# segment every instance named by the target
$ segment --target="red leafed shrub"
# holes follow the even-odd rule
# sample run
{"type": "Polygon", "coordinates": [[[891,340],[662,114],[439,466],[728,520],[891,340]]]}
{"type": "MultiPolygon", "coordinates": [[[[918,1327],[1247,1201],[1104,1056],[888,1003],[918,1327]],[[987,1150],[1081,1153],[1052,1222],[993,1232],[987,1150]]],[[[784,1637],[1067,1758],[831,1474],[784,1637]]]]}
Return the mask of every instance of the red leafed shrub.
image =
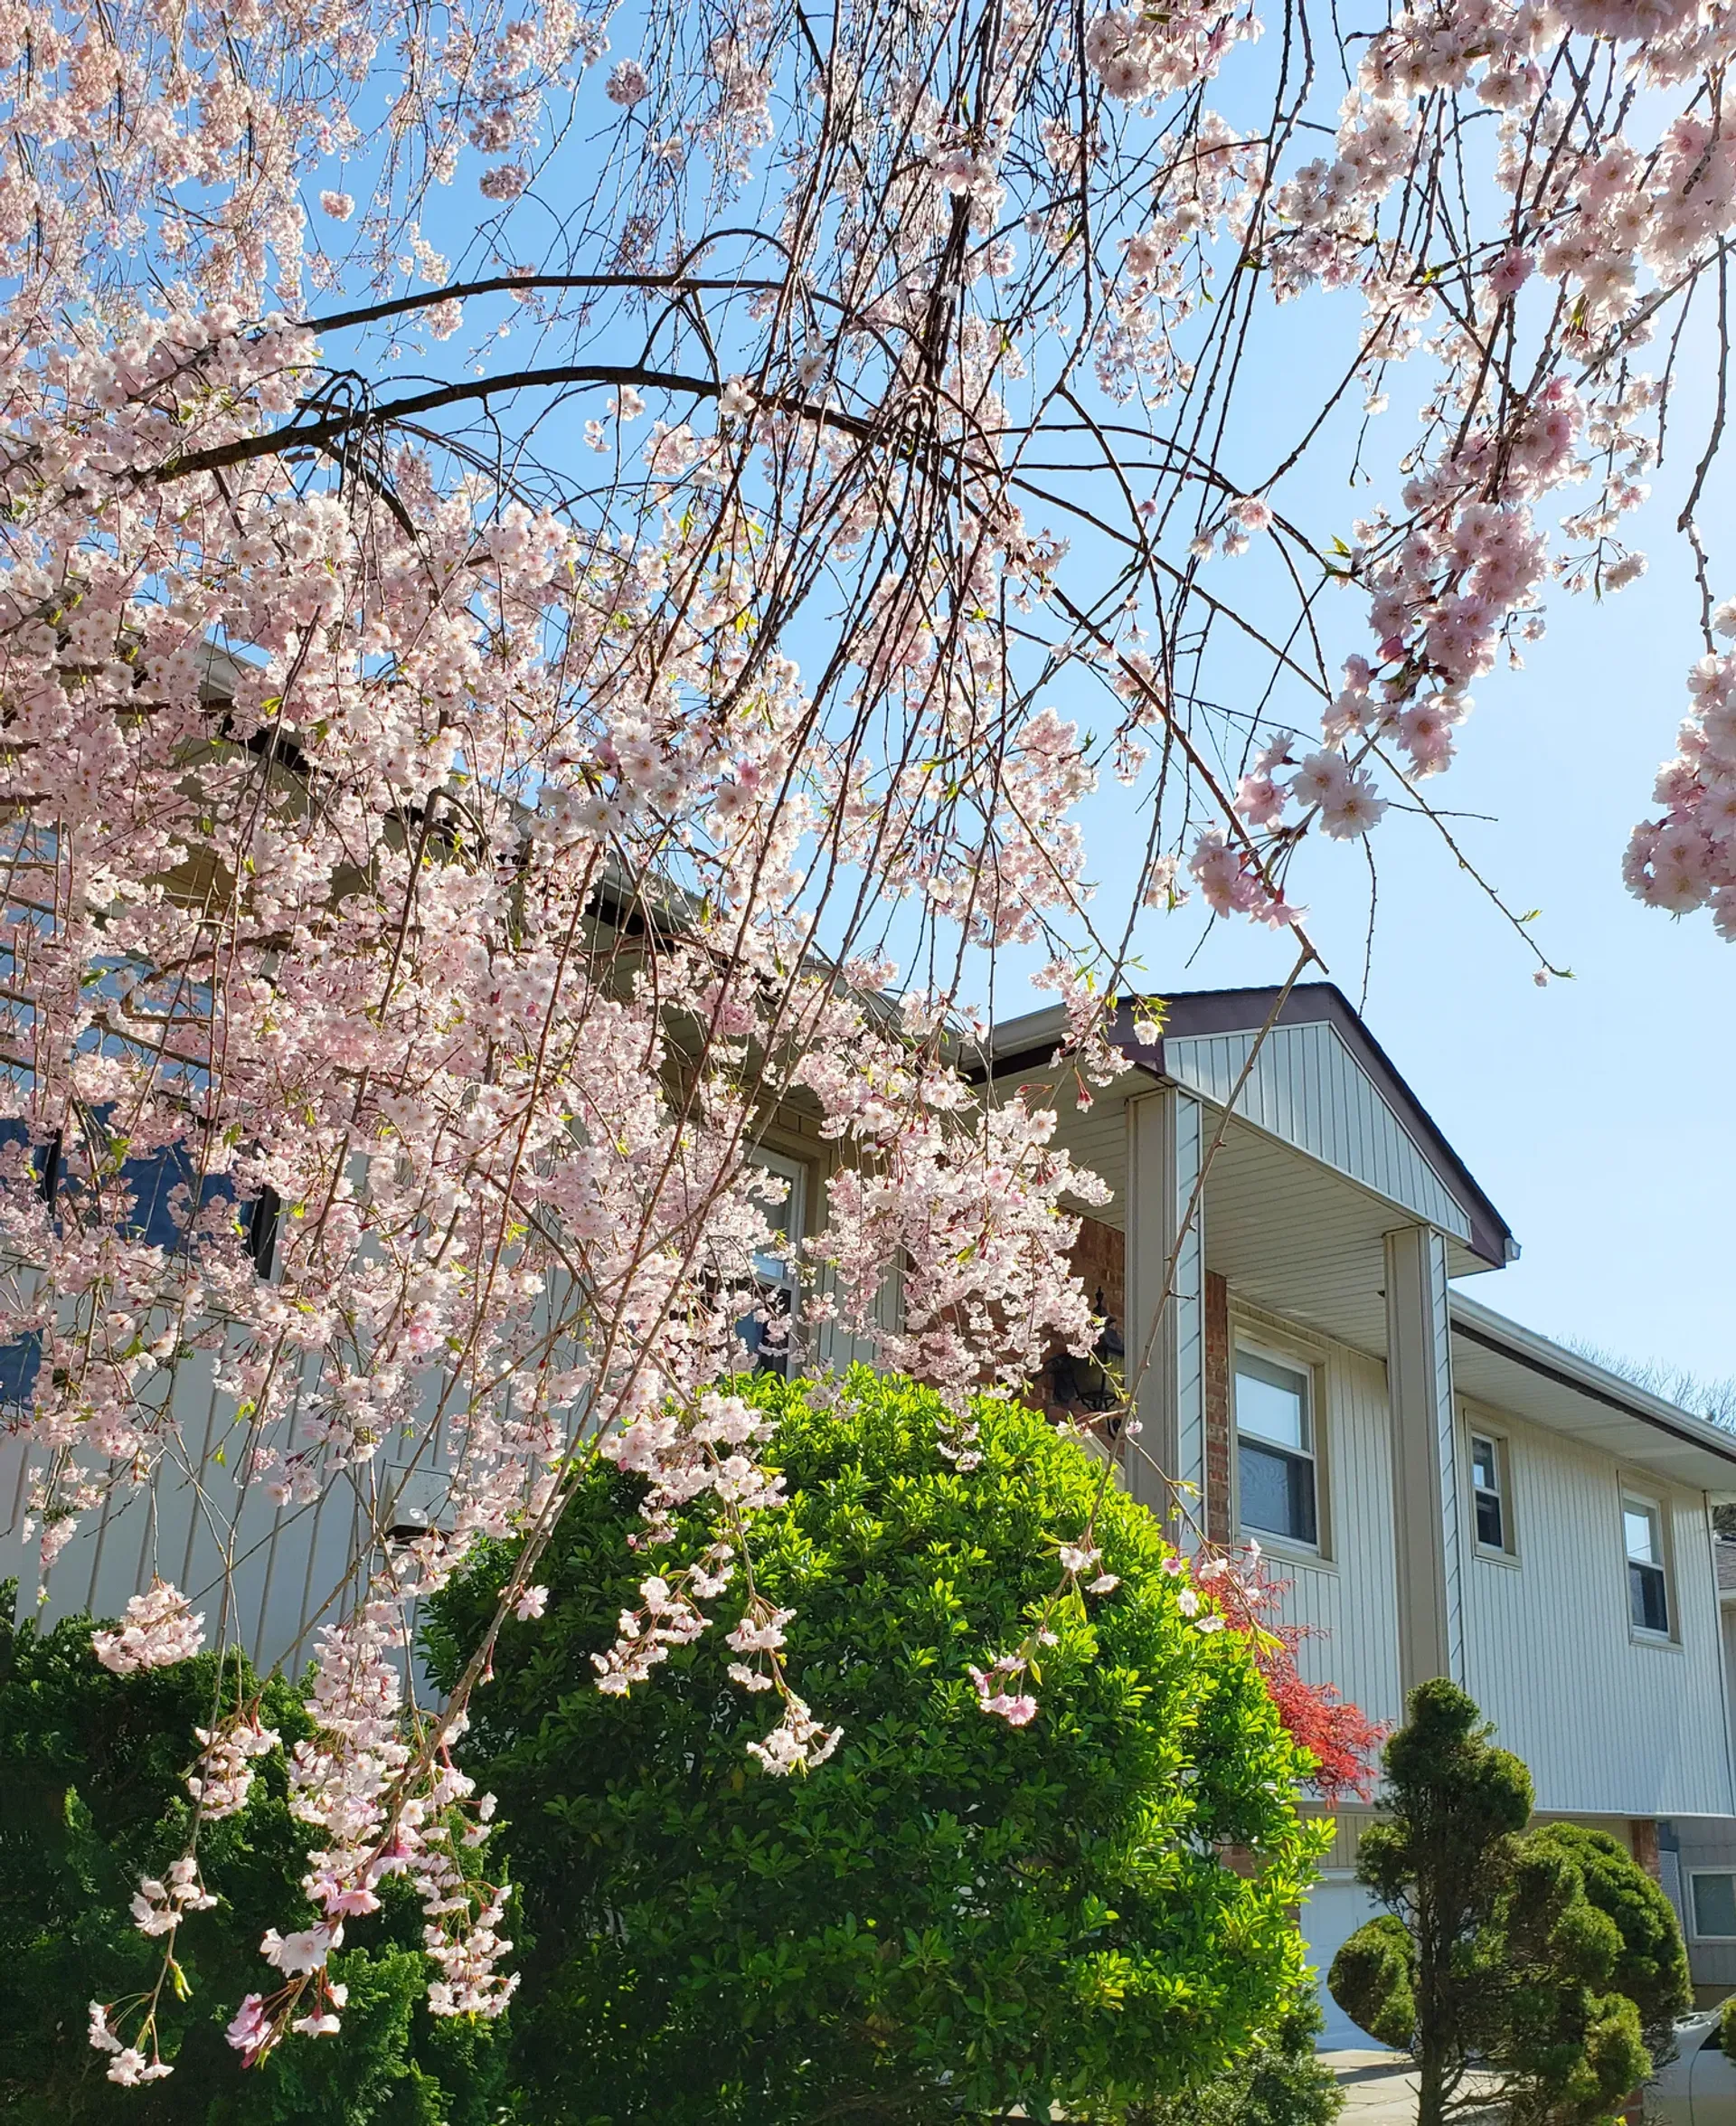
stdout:
{"type": "Polygon", "coordinates": [[[1233,1629],[1243,1633],[1252,1641],[1255,1659],[1287,1731],[1316,1761],[1313,1786],[1322,1800],[1333,1804],[1349,1796],[1369,1800],[1376,1779],[1374,1755],[1389,1729],[1373,1720],[1329,1683],[1310,1684],[1300,1675],[1296,1650],[1306,1639],[1321,1635],[1317,1627],[1278,1621],[1274,1616],[1290,1583],[1274,1578],[1256,1545],[1238,1554],[1214,1549],[1199,1555],[1194,1578],[1209,1588],[1233,1629]]]}

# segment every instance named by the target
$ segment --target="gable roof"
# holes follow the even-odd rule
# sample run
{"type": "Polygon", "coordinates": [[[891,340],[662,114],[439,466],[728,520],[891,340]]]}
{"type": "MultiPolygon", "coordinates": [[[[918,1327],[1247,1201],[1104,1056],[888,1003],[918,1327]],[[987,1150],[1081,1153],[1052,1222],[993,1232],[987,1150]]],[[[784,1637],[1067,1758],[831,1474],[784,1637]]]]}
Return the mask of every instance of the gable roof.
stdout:
{"type": "MultiPolygon", "coordinates": [[[[1354,1009],[1333,983],[1295,985],[1182,993],[1165,997],[1160,1037],[1146,1044],[1134,1037],[1135,1005],[1125,1002],[1118,1011],[1115,1039],[1137,1067],[1223,1107],[1233,1098],[1237,1116],[1297,1148],[1459,1240],[1483,1262],[1498,1268],[1519,1254],[1511,1230],[1354,1009]]],[[[990,1035],[995,1075],[1048,1062],[1065,1015],[1044,1011],[1003,1025],[990,1035]]]]}

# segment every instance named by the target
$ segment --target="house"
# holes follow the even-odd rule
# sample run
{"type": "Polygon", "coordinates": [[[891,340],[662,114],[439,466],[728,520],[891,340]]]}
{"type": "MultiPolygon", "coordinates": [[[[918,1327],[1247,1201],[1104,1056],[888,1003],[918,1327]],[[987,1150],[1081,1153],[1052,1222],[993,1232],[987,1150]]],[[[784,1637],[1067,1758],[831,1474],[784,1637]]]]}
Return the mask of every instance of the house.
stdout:
{"type": "MultiPolygon", "coordinates": [[[[1119,1321],[1142,1432],[1123,1452],[1127,1485],[1189,1540],[1188,1525],[1225,1545],[1256,1538],[1288,1586],[1286,1617],[1317,1632],[1299,1650],[1305,1676],[1335,1684],[1374,1719],[1396,1724],[1409,1687],[1441,1674],[1462,1683],[1533,1771],[1539,1817],[1573,1819],[1613,1832],[1658,1876],[1684,1917],[1695,1983],[1708,1998],[1736,1989],[1736,1778],[1725,1647],[1736,1653],[1736,1544],[1714,1543],[1712,1503],[1736,1493],[1736,1434],[1668,1404],[1509,1320],[1470,1294],[1519,1252],[1505,1222],[1337,988],[1321,984],[1183,995],[1169,1000],[1158,1039],[1140,1042],[1127,1009],[1119,1037],[1134,1066],[1110,1087],[1088,1089],[1051,1063],[1064,1016],[1043,1012],[996,1027],[985,1069],[991,1099],[1024,1085],[1058,1108],[1057,1139],[1115,1190],[1082,1229],[1076,1264],[1119,1321]]],[[[1336,1839],[1303,1925],[1320,1969],[1371,1908],[1351,1874],[1365,1808],[1338,1810],[1336,1839]]],[[[1354,2030],[1328,2000],[1328,2042],[1354,2042],[1354,2030]]]]}
{"type": "MultiPolygon", "coordinates": [[[[1183,1534],[1172,1478],[1194,1524],[1222,1544],[1256,1537],[1288,1584],[1288,1617],[1316,1631],[1299,1649],[1305,1675],[1335,1684],[1375,1720],[1397,1723],[1409,1686],[1439,1674],[1461,1681],[1533,1770],[1538,1812],[1610,1829],[1655,1871],[1684,1918],[1695,1981],[1708,1998],[1736,1988],[1736,1750],[1724,1651],[1736,1655],[1736,1545],[1714,1539],[1712,1503],[1736,1497],[1736,1435],[1661,1401],[1505,1318],[1461,1289],[1517,1256],[1507,1225],[1337,989],[1319,984],[1175,997],[1154,1041],[1119,1029],[1132,1067],[1090,1096],[1052,1060],[1065,1021],[1056,1011],[995,1028],[978,1073],[987,1099],[1026,1086],[1057,1107],[1059,1140],[1109,1184],[1114,1196],[1082,1223],[1076,1264],[1119,1325],[1143,1432],[1123,1450],[1127,1485],[1183,1534]]],[[[232,1626],[258,1660],[299,1668],[348,1564],[439,1512],[446,1481],[439,1461],[399,1464],[392,1446],[315,1504],[276,1508],[256,1489],[233,1517],[233,1476],[222,1453],[232,1413],[197,1353],[177,1385],[190,1459],[156,1493],[118,1492],[94,1513],[55,1567],[48,1618],[84,1607],[112,1616],[158,1566],[202,1606],[224,1599],[223,1551],[232,1552],[232,1626]]],[[[790,1235],[816,1231],[837,1148],[792,1103],[767,1133],[759,1157],[786,1185],[790,1235]]],[[[1321,1967],[1370,1909],[1351,1872],[1367,1808],[1338,1810],[1335,1842],[1302,1923],[1321,1967]]],[[[18,1573],[27,1611],[35,1580],[22,1441],[0,1438],[0,1578],[18,1573]]],[[[820,1362],[858,1355],[830,1328],[820,1362]]],[[[1328,2002],[1329,2043],[1356,2035],[1328,2002]]],[[[788,1281],[768,1257],[761,1282],[788,1281]]]]}

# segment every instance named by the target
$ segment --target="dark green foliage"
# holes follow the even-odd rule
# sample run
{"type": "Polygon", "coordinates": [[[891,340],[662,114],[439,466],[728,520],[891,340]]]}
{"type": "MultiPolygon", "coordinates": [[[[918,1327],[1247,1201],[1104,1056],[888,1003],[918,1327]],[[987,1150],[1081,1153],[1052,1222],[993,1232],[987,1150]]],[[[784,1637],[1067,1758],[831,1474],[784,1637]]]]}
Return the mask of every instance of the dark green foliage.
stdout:
{"type": "MultiPolygon", "coordinates": [[[[1120,1588],[1053,1619],[1060,1643],[1043,1652],[1038,1717],[1020,1730],[980,1711],[966,1670],[1018,1645],[1056,1578],[1054,1545],[1080,1533],[1101,1491],[1102,1469],[1027,1411],[980,1403],[981,1467],[963,1474],[939,1451],[941,1407],[929,1393],[856,1368],[830,1411],[768,1376],[735,1387],[781,1413],[775,1451],[791,1501],[755,1534],[755,1586],[795,1612],[788,1648],[794,1686],[845,1738],[835,1757],[805,1778],[770,1779],[744,1752],[777,1718],[776,1700],[731,1685],[722,1636],[743,1592],[716,1605],[722,1621],[625,1700],[600,1696],[590,1668],[648,1564],[627,1551],[642,1487],[603,1468],[586,1479],[534,1573],[552,1591],[542,1621],[505,1624],[466,1742],[466,1767],[500,1798],[530,1942],[514,2018],[521,2121],[765,2126],[811,2119],[937,2121],[1052,2098],[1090,2100],[1095,2117],[1207,2080],[1272,2021],[1302,1983],[1303,1952],[1292,1915],[1321,1841],[1292,1799],[1304,1764],[1284,1734],[1244,1644],[1184,1618],[1153,1518],[1109,1487],[1099,1508],[1098,1538],[1120,1588]],[[1227,1844],[1252,1856],[1245,1876],[1219,1861],[1227,1844]]],[[[509,1559],[497,1552],[435,1601],[429,1651],[437,1677],[454,1675],[491,1617],[509,1559]]],[[[657,1562],[692,1558],[714,1531],[697,1511],[657,1562]]]]}
{"type": "Polygon", "coordinates": [[[1400,1903],[1410,1885],[1425,1879],[1429,1899],[1448,1913],[1474,1913],[1487,1908],[1490,1866],[1497,1865],[1529,1819],[1533,1793],[1528,1770],[1517,1757],[1489,1743],[1491,1730],[1468,1696],[1445,1678],[1422,1683],[1409,1697],[1407,1724],[1392,1736],[1382,1751],[1382,1765],[1395,1804],[1392,1814],[1365,1831],[1358,1850],[1358,1877],[1388,1904],[1400,1903]]]}
{"type": "Polygon", "coordinates": [[[1403,1920],[1388,1913],[1363,1924],[1340,1948],[1329,1972],[1329,1988],[1335,2001],[1363,2030],[1395,2049],[1409,2049],[1417,2024],[1417,1961],[1415,1943],[1403,1920]]]}
{"type": "Polygon", "coordinates": [[[429,1969],[420,1949],[420,1912],[409,1898],[351,1932],[367,1941],[338,1952],[333,1970],[351,1989],[341,2036],[290,2040],[263,2070],[243,2073],[222,2032],[247,1991],[270,1992],[278,1977],[257,1953],[265,1929],[307,1925],[313,1917],[297,1887],[306,1868],[307,1830],[289,1817],[282,1761],[261,1759],[247,1809],[203,1827],[198,1846],[203,1878],[219,1906],[191,1915],[180,1931],[176,1953],[191,1989],[184,2002],[165,1987],[157,2021],[163,2055],[176,2069],[166,2080],[128,2090],[107,2082],[105,2059],[87,2045],[87,2003],[125,2003],[155,1985],[164,1946],[136,1930],[127,1909],[141,1874],[161,1874],[184,1849],[191,1812],[183,1781],[197,1751],[193,1728],[260,1695],[263,1718],[289,1743],[312,1730],[299,1698],[280,1681],[259,1685],[231,1655],[219,1677],[215,1656],[120,1677],[94,1661],[89,1619],[67,1619],[44,1634],[32,1621],[14,1630],[11,1591],[0,1596],[0,2117],[18,2126],[474,2126],[498,2114],[488,2091],[501,2071],[487,2034],[436,2023],[420,2005],[429,1969]]]}
{"type": "Polygon", "coordinates": [[[1656,2065],[1669,2056],[1675,2022],[1692,1998],[1685,1949],[1675,1913],[1660,1885],[1634,1863],[1628,1850],[1606,1832],[1576,1824],[1552,1822],[1529,1834],[1527,1846],[1561,1851],[1578,1866],[1587,1899],[1614,1922],[1618,1937],[1617,1958],[1608,1983],[1633,2001],[1638,2014],[1643,2040],[1656,2065]]]}
{"type": "Polygon", "coordinates": [[[1332,2126],[1344,2108],[1344,2097],[1335,2075],[1315,2051],[1324,2019],[1311,1991],[1297,1998],[1269,2035],[1259,2038],[1213,2080],[1179,2097],[1129,2108],[1127,2126],[1332,2126]]]}
{"type": "Polygon", "coordinates": [[[1524,1764],[1490,1743],[1491,1729],[1462,1690],[1440,1678],[1412,1692],[1409,1722],[1384,1752],[1392,1812],[1363,1838],[1357,1874],[1391,1909],[1355,1932],[1335,1958],[1328,1981],[1335,1999],[1370,2033],[1412,2052],[1420,2070],[1421,2126],[1437,2126],[1473,2065],[1495,2076],[1510,2126],[1593,2126],[1614,2118],[1670,2044],[1673,2021],[1690,2001],[1685,1954],[1669,1901],[1618,1843],[1602,1833],[1562,1823],[1526,1831],[1532,1786],[1524,1764]]]}

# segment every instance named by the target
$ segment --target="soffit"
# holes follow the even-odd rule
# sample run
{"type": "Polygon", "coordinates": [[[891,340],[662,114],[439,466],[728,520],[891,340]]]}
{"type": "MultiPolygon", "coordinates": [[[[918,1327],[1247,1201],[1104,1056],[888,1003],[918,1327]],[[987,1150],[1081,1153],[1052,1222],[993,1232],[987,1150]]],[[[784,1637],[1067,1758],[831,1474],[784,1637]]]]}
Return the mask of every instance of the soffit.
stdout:
{"type": "MultiPolygon", "coordinates": [[[[1384,1234],[1401,1222],[1390,1202],[1314,1157],[1232,1119],[1208,1170],[1204,1196],[1206,1266],[1228,1280],[1234,1292],[1264,1309],[1376,1356],[1384,1357],[1386,1343],[1384,1234]]],[[[1460,1276],[1488,1268],[1467,1243],[1448,1238],[1448,1272],[1460,1276]]]]}
{"type": "Polygon", "coordinates": [[[1456,1291],[1451,1297],[1453,1378],[1456,1391],[1497,1413],[1505,1412],[1601,1450],[1628,1464],[1694,1489],[1725,1495],[1736,1493],[1736,1434],[1655,1398],[1456,1291]]]}
{"type": "MultiPolygon", "coordinates": [[[[1496,1268],[1517,1254],[1507,1225],[1336,986],[1322,982],[1280,990],[1266,988],[1184,993],[1163,999],[1161,1029],[1154,1041],[1137,1038],[1140,1008],[1127,1001],[1118,1011],[1114,1042],[1147,1079],[1180,1083],[1221,1108],[1233,1103],[1236,1116],[1389,1205],[1389,1224],[1426,1222],[1496,1268]]],[[[990,1040],[996,1078],[1044,1065],[1064,1031],[1064,1015],[1051,1010],[998,1025],[990,1040]]]]}
{"type": "Polygon", "coordinates": [[[1234,1100],[1236,1115],[1402,1210],[1464,1243],[1471,1240],[1471,1222],[1333,1025],[1317,1023],[1275,1026],[1263,1041],[1252,1031],[1165,1039],[1164,1060],[1167,1073],[1178,1082],[1221,1107],[1234,1100]]]}

